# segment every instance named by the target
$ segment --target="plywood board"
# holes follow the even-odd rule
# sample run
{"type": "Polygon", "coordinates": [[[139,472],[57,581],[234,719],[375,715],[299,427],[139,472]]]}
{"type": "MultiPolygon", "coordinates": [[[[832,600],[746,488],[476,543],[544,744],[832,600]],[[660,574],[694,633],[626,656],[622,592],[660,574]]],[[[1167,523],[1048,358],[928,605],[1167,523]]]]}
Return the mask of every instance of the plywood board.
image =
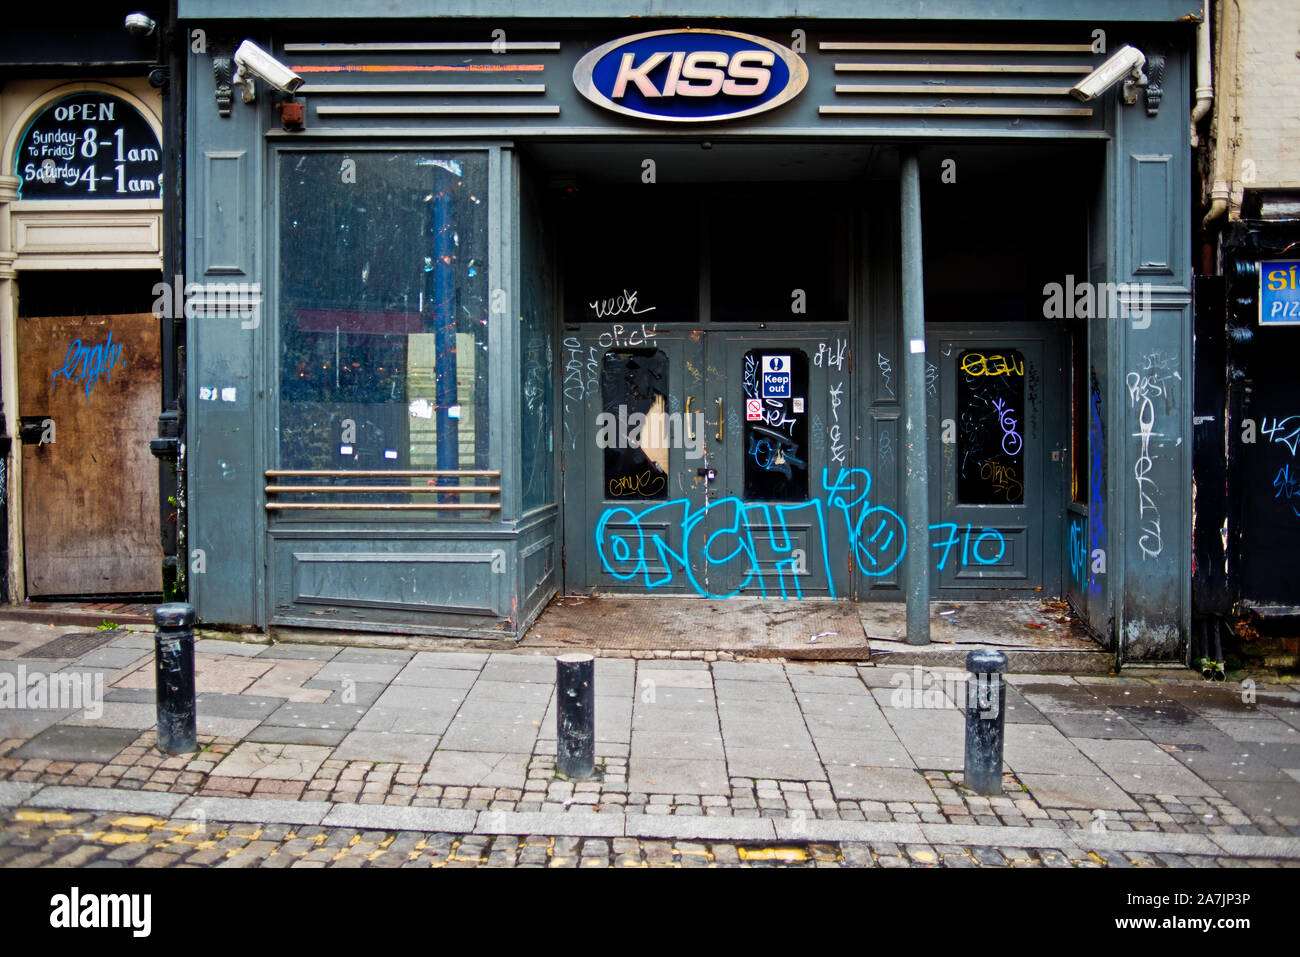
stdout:
{"type": "Polygon", "coordinates": [[[19,415],[52,419],[54,442],[23,446],[23,532],[28,596],[160,592],[162,551],[159,531],[158,466],[149,449],[160,407],[160,370],[159,319],[147,314],[19,318],[18,326],[19,415]]]}

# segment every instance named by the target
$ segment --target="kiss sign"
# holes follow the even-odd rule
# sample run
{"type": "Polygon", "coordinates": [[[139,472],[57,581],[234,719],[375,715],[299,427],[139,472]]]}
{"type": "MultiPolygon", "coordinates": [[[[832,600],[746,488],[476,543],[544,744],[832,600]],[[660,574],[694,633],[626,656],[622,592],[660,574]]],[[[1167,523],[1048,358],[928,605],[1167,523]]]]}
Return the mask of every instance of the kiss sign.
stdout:
{"type": "Polygon", "coordinates": [[[761,37],[727,31],[707,30],[665,30],[628,36],[597,47],[579,60],[573,72],[575,87],[587,98],[605,109],[631,116],[667,122],[708,122],[749,116],[778,106],[794,98],[806,85],[808,76],[805,62],[791,50],[761,37]]]}

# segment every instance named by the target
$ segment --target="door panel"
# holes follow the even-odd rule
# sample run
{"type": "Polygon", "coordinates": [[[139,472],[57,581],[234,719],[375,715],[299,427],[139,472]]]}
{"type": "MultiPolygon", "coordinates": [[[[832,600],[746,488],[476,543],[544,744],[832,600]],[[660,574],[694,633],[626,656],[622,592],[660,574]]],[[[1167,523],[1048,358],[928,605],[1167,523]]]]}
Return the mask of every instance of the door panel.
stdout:
{"type": "Polygon", "coordinates": [[[693,594],[705,586],[686,557],[689,546],[703,530],[699,526],[704,507],[706,448],[702,414],[702,344],[686,334],[660,331],[653,338],[633,346],[613,345],[607,332],[593,332],[569,340],[578,344],[569,361],[582,367],[580,373],[566,376],[566,469],[566,563],[568,579],[583,590],[693,594]],[[581,387],[582,400],[575,417],[573,392],[581,387]]]}
{"type": "Polygon", "coordinates": [[[849,515],[860,504],[847,493],[854,483],[827,480],[822,473],[834,456],[844,459],[843,439],[850,431],[845,350],[817,349],[818,336],[805,330],[787,335],[692,330],[677,332],[660,330],[653,339],[632,348],[610,344],[608,331],[573,336],[566,347],[573,374],[566,373],[567,414],[577,428],[566,434],[566,586],[571,590],[729,597],[737,595],[773,598],[849,595],[849,515]],[[762,398],[762,357],[785,359],[790,370],[776,396],[762,398]],[[583,401],[575,417],[573,407],[579,388],[583,401]]]}
{"type": "Polygon", "coordinates": [[[27,587],[29,596],[158,592],[161,588],[162,547],[159,534],[158,467],[148,448],[159,410],[160,380],[159,321],[149,313],[101,316],[27,317],[18,319],[18,378],[20,415],[33,426],[23,448],[23,529],[27,587]]]}
{"type": "Polygon", "coordinates": [[[838,421],[844,435],[849,429],[848,407],[841,398],[847,382],[842,353],[835,369],[827,365],[821,330],[804,329],[787,333],[711,331],[708,337],[708,409],[712,439],[717,439],[719,414],[723,415],[725,440],[714,458],[716,477],[710,484],[712,527],[731,546],[728,561],[719,560],[723,549],[711,551],[711,594],[774,598],[845,597],[849,594],[848,513],[829,506],[822,473],[829,465],[828,422],[838,421]]]}
{"type": "Polygon", "coordinates": [[[1061,447],[1056,431],[1063,426],[1057,387],[1061,382],[1057,344],[1050,330],[1008,326],[984,330],[931,328],[927,337],[927,353],[932,370],[928,395],[931,473],[931,541],[936,593],[960,594],[1007,589],[1057,589],[1060,565],[1044,538],[1053,527],[1048,516],[1060,507],[1061,447]]]}

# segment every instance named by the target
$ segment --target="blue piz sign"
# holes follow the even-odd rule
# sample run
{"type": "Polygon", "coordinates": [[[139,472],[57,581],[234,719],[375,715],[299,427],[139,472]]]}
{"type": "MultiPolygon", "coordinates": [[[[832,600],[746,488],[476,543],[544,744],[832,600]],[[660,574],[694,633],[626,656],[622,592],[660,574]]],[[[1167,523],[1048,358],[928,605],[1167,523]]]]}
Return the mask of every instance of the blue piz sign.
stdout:
{"type": "Polygon", "coordinates": [[[686,29],[650,32],[621,38],[593,49],[577,62],[573,75],[575,86],[587,99],[608,110],[644,119],[672,122],[709,122],[750,116],[788,102],[804,88],[808,77],[806,65],[794,51],[761,37],[727,31],[686,29]]]}
{"type": "Polygon", "coordinates": [[[1259,325],[1300,325],[1300,261],[1286,261],[1276,260],[1259,262],[1260,288],[1259,302],[1260,308],[1259,325]]]}

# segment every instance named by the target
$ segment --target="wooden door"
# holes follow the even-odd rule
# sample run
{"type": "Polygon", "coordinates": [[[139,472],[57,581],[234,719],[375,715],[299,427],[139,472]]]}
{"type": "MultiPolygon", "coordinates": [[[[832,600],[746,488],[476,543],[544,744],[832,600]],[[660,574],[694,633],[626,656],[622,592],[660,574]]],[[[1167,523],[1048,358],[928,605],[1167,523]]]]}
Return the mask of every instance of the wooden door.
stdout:
{"type": "Polygon", "coordinates": [[[158,466],[149,449],[160,406],[160,368],[159,319],[145,313],[95,316],[27,317],[18,319],[19,413],[24,423],[23,466],[23,538],[28,596],[39,596],[160,592],[162,552],[159,530],[158,466]]]}

